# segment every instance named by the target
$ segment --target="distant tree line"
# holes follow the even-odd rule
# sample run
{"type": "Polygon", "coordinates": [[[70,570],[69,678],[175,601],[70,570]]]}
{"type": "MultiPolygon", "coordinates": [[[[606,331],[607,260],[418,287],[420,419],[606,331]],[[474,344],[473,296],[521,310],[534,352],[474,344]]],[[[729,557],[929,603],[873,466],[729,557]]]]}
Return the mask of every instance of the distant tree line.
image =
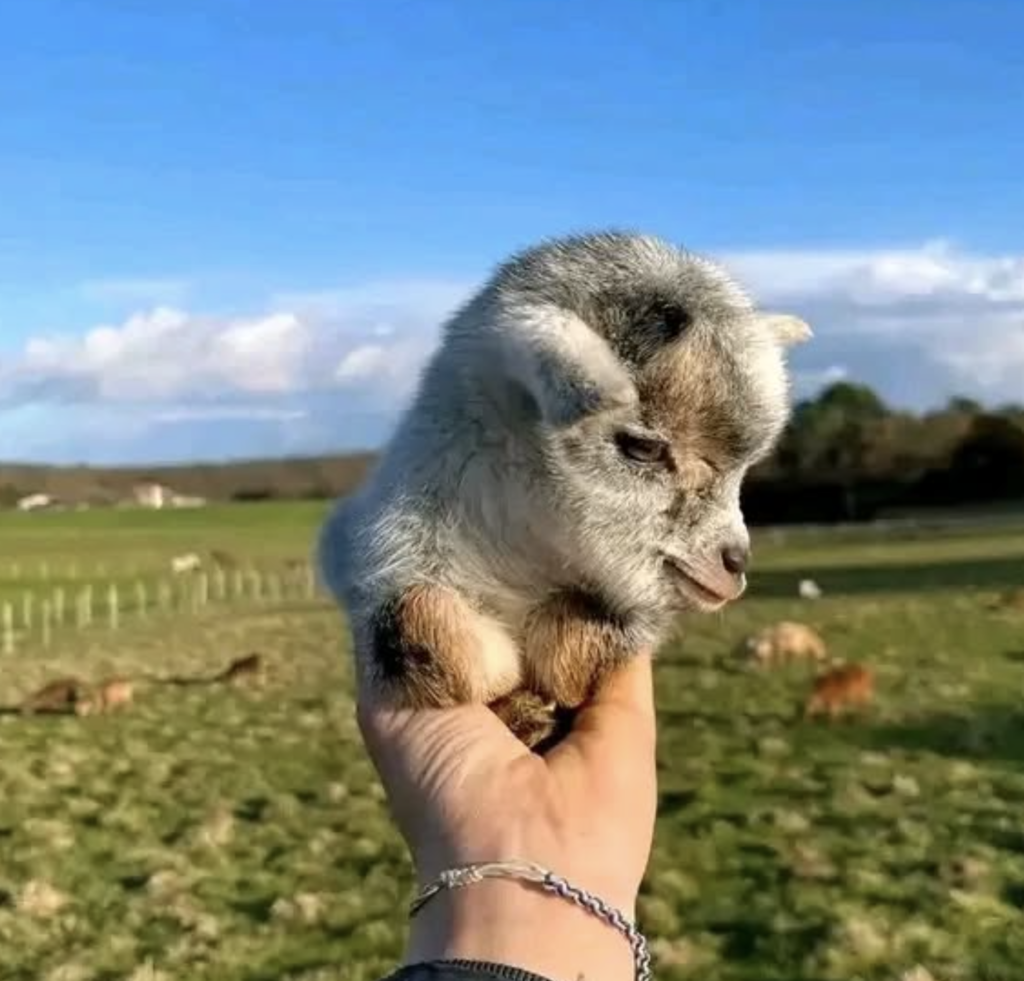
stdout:
{"type": "MultiPolygon", "coordinates": [[[[861,521],[887,514],[925,510],[1024,506],[1024,405],[989,409],[969,399],[956,398],[940,409],[921,414],[892,409],[865,385],[841,382],[796,405],[790,424],[775,454],[752,472],[744,488],[744,510],[752,524],[861,521]]],[[[160,481],[180,494],[201,496],[211,501],[316,500],[346,495],[359,485],[375,458],[369,453],[333,457],[249,461],[151,468],[52,467],[0,465],[0,506],[11,506],[26,493],[47,493],[67,502],[109,506],[129,497],[137,482],[160,481]]]]}
{"type": "Polygon", "coordinates": [[[930,509],[959,509],[1018,503],[1024,508],[1024,405],[988,409],[969,399],[955,398],[942,408],[922,414],[893,410],[865,385],[841,382],[824,389],[817,397],[798,404],[777,452],[751,475],[744,490],[744,509],[753,523],[861,521],[896,512],[915,512],[930,509]]]}

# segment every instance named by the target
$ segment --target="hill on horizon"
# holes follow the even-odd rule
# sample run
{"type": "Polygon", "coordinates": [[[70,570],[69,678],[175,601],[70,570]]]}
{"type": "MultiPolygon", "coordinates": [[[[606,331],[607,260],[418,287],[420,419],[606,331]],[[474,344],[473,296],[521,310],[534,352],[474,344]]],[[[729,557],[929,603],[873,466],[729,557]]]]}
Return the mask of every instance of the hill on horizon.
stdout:
{"type": "Polygon", "coordinates": [[[107,466],[0,463],[0,507],[12,507],[22,496],[41,492],[67,503],[109,504],[129,496],[136,484],[149,481],[163,484],[180,494],[205,498],[212,501],[255,500],[278,498],[305,499],[332,497],[350,492],[364,477],[376,455],[372,451],[310,457],[275,457],[182,464],[107,466]]]}

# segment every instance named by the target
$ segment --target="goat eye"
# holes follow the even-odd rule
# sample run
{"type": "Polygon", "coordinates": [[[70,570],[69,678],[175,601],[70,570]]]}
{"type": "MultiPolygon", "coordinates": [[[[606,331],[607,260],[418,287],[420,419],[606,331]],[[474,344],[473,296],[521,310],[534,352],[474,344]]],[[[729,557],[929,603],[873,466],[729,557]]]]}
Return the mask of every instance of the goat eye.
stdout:
{"type": "Polygon", "coordinates": [[[667,466],[671,464],[671,452],[667,443],[658,439],[646,437],[623,431],[616,434],[615,441],[620,453],[633,461],[645,464],[667,466]]]}
{"type": "Polygon", "coordinates": [[[684,332],[691,325],[691,318],[688,312],[678,305],[670,304],[664,307],[662,311],[662,319],[665,326],[666,333],[669,338],[674,339],[684,332]]]}

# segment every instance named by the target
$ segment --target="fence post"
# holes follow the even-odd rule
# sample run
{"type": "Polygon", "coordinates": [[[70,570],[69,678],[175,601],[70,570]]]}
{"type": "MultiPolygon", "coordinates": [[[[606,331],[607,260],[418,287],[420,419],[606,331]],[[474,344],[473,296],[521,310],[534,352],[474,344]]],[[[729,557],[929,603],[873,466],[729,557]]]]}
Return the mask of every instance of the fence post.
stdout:
{"type": "Polygon", "coordinates": [[[41,609],[40,613],[42,644],[44,648],[48,648],[51,643],[51,619],[52,617],[51,604],[47,598],[41,601],[41,609]]]}
{"type": "Polygon", "coordinates": [[[53,616],[54,622],[58,625],[62,625],[64,621],[65,611],[65,592],[63,587],[58,587],[55,591],[53,597],[53,616]]]}
{"type": "Polygon", "coordinates": [[[160,580],[158,584],[158,603],[161,613],[168,613],[172,605],[172,590],[169,584],[164,580],[160,580]]]}
{"type": "Polygon", "coordinates": [[[14,633],[14,618],[12,606],[10,602],[4,602],[2,609],[2,629],[3,637],[2,641],[3,647],[3,653],[9,655],[14,653],[15,646],[14,633]]]}
{"type": "Polygon", "coordinates": [[[26,591],[22,597],[22,625],[26,632],[32,629],[33,613],[34,597],[32,593],[26,591]]]}
{"type": "Polygon", "coordinates": [[[112,583],[108,589],[107,603],[109,626],[111,630],[117,630],[119,625],[119,598],[117,586],[112,583]]]}
{"type": "Polygon", "coordinates": [[[226,600],[226,576],[222,567],[216,566],[214,573],[214,594],[217,601],[222,602],[226,600]]]}
{"type": "Polygon", "coordinates": [[[148,612],[148,598],[145,584],[142,580],[136,581],[135,590],[136,606],[138,614],[142,619],[147,618],[148,612]]]}
{"type": "Polygon", "coordinates": [[[79,628],[90,626],[92,621],[93,591],[91,584],[87,584],[83,589],[80,595],[79,608],[79,628]]]}

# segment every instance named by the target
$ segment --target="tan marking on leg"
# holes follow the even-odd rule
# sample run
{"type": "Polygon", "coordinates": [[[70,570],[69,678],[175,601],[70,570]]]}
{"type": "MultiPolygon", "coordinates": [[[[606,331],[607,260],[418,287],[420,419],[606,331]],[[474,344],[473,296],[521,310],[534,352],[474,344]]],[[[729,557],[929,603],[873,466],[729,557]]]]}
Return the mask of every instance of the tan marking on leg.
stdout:
{"type": "Polygon", "coordinates": [[[582,594],[558,593],[533,611],[528,619],[524,641],[531,687],[555,700],[560,707],[575,708],[587,701],[594,689],[606,672],[622,662],[632,653],[620,628],[600,610],[597,605],[582,594]]]}
{"type": "Polygon", "coordinates": [[[511,639],[497,624],[477,613],[454,590],[426,584],[412,587],[377,613],[374,643],[374,658],[377,680],[403,703],[415,707],[441,707],[471,702],[482,703],[506,693],[516,686],[521,676],[518,651],[511,639]]]}

